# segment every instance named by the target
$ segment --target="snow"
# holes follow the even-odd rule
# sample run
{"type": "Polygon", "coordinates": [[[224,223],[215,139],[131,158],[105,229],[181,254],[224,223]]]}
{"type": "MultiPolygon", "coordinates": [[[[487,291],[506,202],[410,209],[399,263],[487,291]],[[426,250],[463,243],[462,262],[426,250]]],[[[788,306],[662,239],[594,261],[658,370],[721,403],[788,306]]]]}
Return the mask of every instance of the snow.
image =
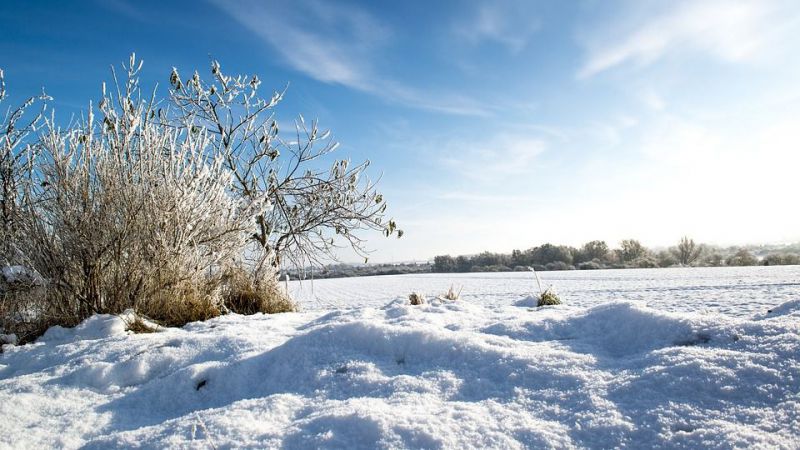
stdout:
{"type": "Polygon", "coordinates": [[[0,289],[2,289],[4,285],[11,285],[19,283],[23,283],[31,285],[37,285],[42,282],[41,277],[39,274],[24,266],[15,265],[13,266],[5,266],[0,269],[0,289]]]}
{"type": "MultiPolygon", "coordinates": [[[[309,301],[303,313],[246,316],[230,315],[152,334],[129,334],[121,317],[96,315],[74,329],[52,328],[35,344],[2,347],[0,366],[0,448],[88,448],[557,448],[662,447],[695,448],[798,448],[800,438],[800,294],[778,304],[766,297],[751,307],[736,297],[708,296],[720,304],[701,311],[681,298],[684,310],[665,308],[658,295],[653,303],[644,300],[600,301],[585,306],[573,297],[585,285],[555,282],[566,304],[538,308],[527,303],[512,282],[485,299],[466,286],[459,301],[434,300],[420,306],[409,306],[406,294],[416,287],[433,296],[449,287],[454,277],[442,276],[421,287],[418,278],[408,277],[390,300],[376,306],[374,299],[355,304],[350,288],[375,293],[396,282],[388,277],[316,282],[317,295],[341,286],[338,297],[327,297],[333,308],[309,301]],[[730,303],[753,309],[752,314],[731,314],[730,303]]],[[[742,291],[751,292],[767,273],[740,276],[742,291]]],[[[772,284],[784,283],[785,272],[776,270],[772,284]]],[[[686,281],[690,287],[703,281],[686,281]]]]}
{"type": "Polygon", "coordinates": [[[11,283],[15,282],[19,278],[23,276],[27,273],[27,269],[22,266],[5,266],[0,271],[0,275],[2,275],[3,279],[7,283],[11,283]]]}
{"type": "MultiPolygon", "coordinates": [[[[721,313],[732,316],[749,317],[788,301],[800,298],[800,266],[757,266],[751,267],[696,268],[597,270],[539,272],[543,288],[553,286],[561,300],[573,306],[589,307],[617,300],[645,301],[653,308],[675,312],[721,313]]],[[[527,296],[540,294],[531,272],[500,273],[427,274],[316,280],[312,282],[290,282],[291,294],[309,308],[359,308],[365,305],[379,307],[401,296],[406,296],[414,290],[430,297],[446,292],[452,284],[457,292],[462,287],[461,295],[463,299],[483,304],[510,304],[527,296]]]]}
{"type": "Polygon", "coordinates": [[[8,344],[15,345],[18,341],[18,337],[14,334],[4,334],[0,333],[0,346],[8,344]]]}
{"type": "Polygon", "coordinates": [[[526,307],[537,307],[539,301],[539,297],[532,295],[528,295],[511,303],[515,306],[526,307]]]}
{"type": "Polygon", "coordinates": [[[66,328],[59,326],[54,326],[48,329],[37,341],[41,342],[55,344],[77,340],[94,340],[118,336],[122,336],[126,334],[126,324],[123,318],[111,315],[102,314],[98,314],[89,318],[82,323],[73,328],[66,328]]]}

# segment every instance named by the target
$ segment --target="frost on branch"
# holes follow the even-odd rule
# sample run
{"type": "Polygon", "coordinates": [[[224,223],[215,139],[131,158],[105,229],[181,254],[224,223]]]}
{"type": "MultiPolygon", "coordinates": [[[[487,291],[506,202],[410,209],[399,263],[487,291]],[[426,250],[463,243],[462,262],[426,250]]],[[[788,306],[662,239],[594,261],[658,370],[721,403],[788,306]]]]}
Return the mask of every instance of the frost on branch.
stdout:
{"type": "Polygon", "coordinates": [[[27,138],[36,132],[42,122],[49,98],[44,92],[38,96],[29,97],[20,104],[12,107],[4,104],[7,99],[7,93],[3,69],[0,67],[0,266],[18,263],[20,258],[15,246],[18,239],[20,196],[36,155],[36,147],[28,144],[27,138]]]}
{"type": "Polygon", "coordinates": [[[365,258],[368,252],[358,231],[368,229],[383,231],[387,235],[403,235],[393,220],[385,221],[386,203],[366,174],[370,161],[354,164],[346,159],[335,159],[331,155],[339,145],[330,138],[330,132],[320,130],[317,121],[308,122],[300,115],[289,133],[282,133],[273,112],[285,92],[274,92],[266,98],[259,96],[260,81],[256,76],[226,76],[215,60],[211,66],[211,82],[204,82],[196,72],[185,81],[175,68],[170,77],[169,114],[159,115],[164,122],[184,130],[202,130],[209,135],[216,154],[224,158],[226,167],[233,172],[233,187],[237,194],[247,198],[266,197],[274,207],[254,217],[257,225],[251,236],[263,251],[263,256],[278,264],[285,258],[298,265],[318,262],[324,258],[335,258],[335,250],[341,245],[348,246],[365,258]]]}

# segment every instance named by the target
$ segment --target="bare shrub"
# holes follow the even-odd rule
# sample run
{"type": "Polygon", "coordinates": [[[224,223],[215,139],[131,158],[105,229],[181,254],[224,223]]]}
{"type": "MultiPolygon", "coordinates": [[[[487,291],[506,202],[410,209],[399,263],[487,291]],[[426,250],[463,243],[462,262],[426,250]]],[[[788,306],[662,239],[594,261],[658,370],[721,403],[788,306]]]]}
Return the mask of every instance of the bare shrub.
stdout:
{"type": "Polygon", "coordinates": [[[688,236],[685,236],[680,239],[678,246],[670,250],[671,251],[680,264],[686,266],[693,264],[702,254],[704,250],[703,246],[696,244],[694,240],[689,238],[688,236]]]}

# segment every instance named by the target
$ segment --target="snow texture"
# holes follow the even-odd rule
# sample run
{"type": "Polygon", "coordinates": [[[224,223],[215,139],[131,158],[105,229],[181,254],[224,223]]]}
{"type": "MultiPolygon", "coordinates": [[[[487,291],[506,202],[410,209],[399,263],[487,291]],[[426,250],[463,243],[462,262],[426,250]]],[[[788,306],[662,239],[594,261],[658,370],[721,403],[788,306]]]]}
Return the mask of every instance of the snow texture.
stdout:
{"type": "Polygon", "coordinates": [[[11,286],[16,284],[39,285],[43,282],[39,274],[32,270],[23,266],[15,265],[13,266],[6,266],[0,269],[0,292],[3,288],[3,285],[11,286]]]}
{"type": "MultiPolygon", "coordinates": [[[[800,432],[800,298],[742,318],[719,312],[676,312],[653,308],[640,301],[611,301],[588,307],[565,305],[534,308],[514,296],[494,303],[470,298],[410,306],[405,295],[381,306],[308,310],[300,313],[248,316],[232,315],[151,334],[129,334],[121,317],[97,315],[73,329],[52,328],[37,343],[21,346],[4,345],[0,366],[0,448],[421,448],[799,448],[800,432]]],[[[366,288],[382,279],[361,279],[366,288]]]]}

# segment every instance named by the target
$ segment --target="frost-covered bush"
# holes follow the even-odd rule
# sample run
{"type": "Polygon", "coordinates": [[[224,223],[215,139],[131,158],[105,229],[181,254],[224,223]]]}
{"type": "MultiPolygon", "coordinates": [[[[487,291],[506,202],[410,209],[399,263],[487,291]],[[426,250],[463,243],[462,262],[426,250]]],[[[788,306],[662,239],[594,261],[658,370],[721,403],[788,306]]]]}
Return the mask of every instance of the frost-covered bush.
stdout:
{"type": "Polygon", "coordinates": [[[309,263],[320,264],[329,259],[335,260],[339,247],[348,247],[366,259],[367,255],[359,230],[380,230],[387,236],[403,234],[394,221],[385,217],[386,201],[366,174],[370,161],[354,164],[348,159],[330,159],[339,144],[330,138],[330,132],[319,129],[317,121],[306,122],[301,115],[286,138],[281,133],[272,109],[283,99],[283,92],[273,92],[269,97],[261,98],[259,90],[261,82],[257,76],[231,76],[224,74],[220,65],[215,60],[211,65],[211,78],[204,81],[196,71],[189,79],[182,79],[177,69],[173,69],[170,78],[171,89],[168,102],[172,109],[161,119],[169,126],[191,131],[204,130],[215,137],[212,142],[213,151],[224,158],[226,167],[234,174],[232,188],[237,196],[256,200],[265,196],[275,207],[254,215],[256,224],[251,234],[265,260],[276,265],[288,261],[301,268],[309,263]]]}
{"type": "Polygon", "coordinates": [[[796,265],[800,264],[800,255],[793,254],[789,253],[773,253],[768,255],[762,260],[762,264],[766,266],[775,265],[796,265]]]}
{"type": "Polygon", "coordinates": [[[673,252],[668,250],[664,250],[659,252],[656,256],[657,263],[659,267],[671,267],[680,264],[680,262],[673,252]]]}
{"type": "Polygon", "coordinates": [[[614,251],[619,262],[626,264],[634,261],[637,259],[644,257],[648,254],[648,250],[638,240],[632,239],[625,239],[620,242],[620,248],[614,251]]]}
{"type": "Polygon", "coordinates": [[[585,261],[595,261],[599,264],[601,264],[609,259],[610,250],[606,242],[598,240],[594,240],[586,243],[582,246],[579,252],[581,258],[585,261]]]}
{"type": "Polygon", "coordinates": [[[193,133],[161,125],[154,121],[155,105],[139,97],[136,62],[132,57],[127,80],[118,94],[104,93],[98,107],[101,116],[96,119],[91,108],[84,123],[61,130],[51,120],[38,144],[42,155],[38,160],[35,187],[26,193],[24,235],[20,243],[31,267],[49,281],[46,290],[47,299],[36,314],[83,318],[95,313],[119,313],[131,307],[151,318],[173,323],[219,315],[219,296],[216,292],[224,268],[240,258],[248,241],[254,215],[267,206],[263,199],[238,198],[232,194],[232,174],[222,157],[209,151],[212,139],[203,129],[193,133]]]}
{"type": "Polygon", "coordinates": [[[18,239],[20,198],[27,181],[27,176],[36,157],[36,147],[29,145],[26,140],[31,134],[35,134],[43,119],[49,97],[45,94],[30,97],[21,104],[11,107],[5,105],[7,94],[3,71],[0,67],[0,268],[21,263],[16,245],[18,239]],[[33,111],[35,106],[41,107],[33,111]]]}
{"type": "Polygon", "coordinates": [[[603,267],[599,262],[595,261],[589,261],[585,262],[579,263],[577,269],[582,270],[595,270],[602,269],[603,267]]]}
{"type": "Polygon", "coordinates": [[[553,271],[574,270],[575,267],[562,261],[557,261],[553,262],[545,264],[545,270],[549,271],[553,271]]]}
{"type": "Polygon", "coordinates": [[[730,266],[752,266],[758,264],[758,259],[751,253],[745,249],[741,249],[732,256],[727,259],[726,264],[730,266]]]}
{"type": "MultiPolygon", "coordinates": [[[[258,77],[223,75],[218,62],[211,63],[212,82],[203,82],[197,73],[185,80],[174,69],[170,77],[171,92],[167,98],[143,97],[137,77],[143,64],[131,56],[125,79],[102,91],[101,101],[89,107],[81,119],[61,128],[55,118],[34,117],[24,126],[0,131],[3,221],[0,268],[12,261],[42,280],[30,289],[3,290],[0,299],[0,327],[22,330],[21,339],[26,341],[51,324],[71,326],[93,313],[120,313],[131,308],[137,314],[165,325],[179,325],[229,312],[285,312],[296,308],[276,282],[279,261],[310,261],[333,254],[340,243],[348,243],[358,253],[365,251],[358,229],[379,229],[386,235],[402,235],[393,220],[385,220],[386,202],[365,175],[368,162],[351,166],[349,160],[334,160],[328,169],[319,164],[338,147],[324,132],[300,118],[290,140],[283,140],[271,111],[284,95],[278,92],[263,100],[258,94],[258,77]]],[[[1,124],[18,124],[33,99],[1,124]]]]}
{"type": "Polygon", "coordinates": [[[630,262],[630,267],[643,268],[655,268],[659,267],[659,263],[653,256],[649,255],[644,255],[630,262]]]}
{"type": "Polygon", "coordinates": [[[702,266],[711,267],[717,267],[725,265],[725,259],[723,255],[717,252],[713,252],[708,254],[702,259],[701,264],[702,266]]]}

